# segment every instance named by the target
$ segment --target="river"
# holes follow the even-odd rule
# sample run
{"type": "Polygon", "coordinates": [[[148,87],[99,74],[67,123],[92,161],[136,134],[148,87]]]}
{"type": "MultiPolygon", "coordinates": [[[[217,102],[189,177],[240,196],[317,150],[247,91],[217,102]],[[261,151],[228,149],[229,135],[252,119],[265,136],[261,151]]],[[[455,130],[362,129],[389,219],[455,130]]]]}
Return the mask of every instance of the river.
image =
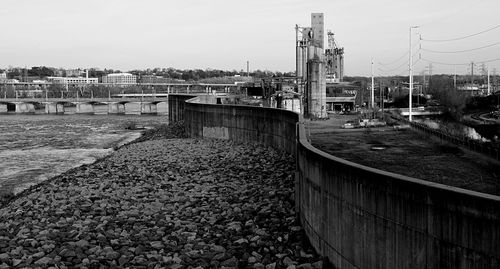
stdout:
{"type": "Polygon", "coordinates": [[[90,163],[113,152],[113,147],[124,144],[133,140],[140,136],[140,130],[128,130],[124,128],[132,122],[147,128],[167,122],[167,116],[103,115],[48,115],[44,114],[28,115],[9,114],[0,116],[0,194],[11,192],[18,193],[29,187],[77,166],[90,163]]]}

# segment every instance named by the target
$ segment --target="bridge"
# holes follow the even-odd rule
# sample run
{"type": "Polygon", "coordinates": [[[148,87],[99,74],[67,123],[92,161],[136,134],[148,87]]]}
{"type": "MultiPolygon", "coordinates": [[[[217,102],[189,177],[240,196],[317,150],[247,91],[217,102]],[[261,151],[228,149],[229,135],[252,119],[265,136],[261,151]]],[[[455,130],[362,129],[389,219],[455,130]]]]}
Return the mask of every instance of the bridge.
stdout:
{"type": "Polygon", "coordinates": [[[137,115],[144,114],[166,114],[168,111],[168,94],[160,94],[156,95],[146,94],[119,94],[121,95],[105,98],[8,98],[0,99],[0,113],[7,113],[12,112],[26,114],[34,114],[37,108],[44,107],[45,114],[65,114],[67,107],[75,107],[75,113],[80,114],[94,114],[96,106],[108,106],[107,114],[133,114],[137,115]]]}
{"type": "Polygon", "coordinates": [[[45,92],[52,86],[62,86],[68,91],[69,87],[81,89],[84,88],[105,88],[109,89],[116,88],[124,89],[132,87],[136,87],[149,89],[153,92],[158,89],[162,89],[167,93],[196,93],[217,91],[220,92],[231,92],[232,90],[239,89],[241,85],[237,84],[213,83],[67,83],[45,82],[21,82],[13,83],[4,82],[0,84],[0,92],[3,91],[4,97],[8,89],[15,91],[17,96],[17,92],[35,90],[41,92],[45,92]]]}
{"type": "Polygon", "coordinates": [[[25,82],[21,83],[6,83],[0,84],[3,88],[3,99],[0,99],[0,113],[7,113],[11,112],[29,114],[34,114],[36,109],[44,106],[46,114],[65,114],[65,107],[76,107],[75,113],[94,114],[95,110],[94,107],[98,105],[108,105],[108,114],[166,114],[168,109],[167,102],[169,94],[225,94],[230,92],[235,89],[239,89],[239,85],[235,84],[177,83],[145,83],[123,84],[101,83],[72,85],[85,87],[89,86],[102,85],[110,88],[106,89],[92,89],[84,91],[74,90],[62,90],[58,92],[49,91],[46,86],[58,83],[32,83],[25,82]],[[111,86],[117,86],[122,87],[133,86],[148,87],[148,93],[143,89],[139,89],[139,91],[126,93],[124,89],[120,93],[116,93],[116,88],[112,93],[111,86]],[[6,84],[10,87],[10,94],[11,98],[8,98],[6,84]],[[37,87],[37,90],[30,90],[30,87],[37,87]],[[157,91],[159,87],[163,87],[161,91],[157,91]],[[95,99],[94,95],[100,96],[95,99]],[[59,98],[53,95],[61,96],[59,98]],[[85,93],[85,97],[81,96],[85,93]]]}

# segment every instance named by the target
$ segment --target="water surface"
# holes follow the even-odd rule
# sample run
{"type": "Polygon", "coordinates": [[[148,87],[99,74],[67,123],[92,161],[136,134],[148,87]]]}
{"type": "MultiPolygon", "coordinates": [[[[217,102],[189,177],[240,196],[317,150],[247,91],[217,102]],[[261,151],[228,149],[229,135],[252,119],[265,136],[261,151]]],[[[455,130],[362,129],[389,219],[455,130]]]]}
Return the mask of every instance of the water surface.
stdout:
{"type": "Polygon", "coordinates": [[[28,115],[6,114],[8,115],[0,115],[0,193],[11,192],[17,193],[30,186],[52,177],[79,165],[91,163],[113,151],[113,147],[129,142],[140,136],[140,130],[128,130],[124,128],[131,122],[147,127],[152,127],[167,121],[167,116],[101,115],[48,115],[44,114],[28,115]]]}

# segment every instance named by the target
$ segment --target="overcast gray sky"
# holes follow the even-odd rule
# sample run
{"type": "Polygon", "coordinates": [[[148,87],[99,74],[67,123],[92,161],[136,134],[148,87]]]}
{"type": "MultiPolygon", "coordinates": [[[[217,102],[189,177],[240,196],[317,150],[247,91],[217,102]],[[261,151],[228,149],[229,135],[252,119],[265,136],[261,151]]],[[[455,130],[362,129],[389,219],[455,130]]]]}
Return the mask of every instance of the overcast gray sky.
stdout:
{"type": "MultiPolygon", "coordinates": [[[[0,22],[2,26],[0,42],[0,67],[17,66],[28,67],[41,65],[66,68],[91,67],[119,69],[123,71],[159,67],[172,67],[181,69],[202,68],[233,70],[246,69],[246,60],[250,61],[250,69],[281,71],[293,71],[295,67],[295,24],[310,26],[310,12],[323,12],[325,16],[325,28],[333,31],[338,43],[345,48],[345,65],[346,75],[370,75],[370,61],[374,58],[376,75],[405,74],[408,68],[409,30],[410,25],[420,25],[413,36],[415,47],[415,73],[422,72],[428,63],[423,59],[444,63],[468,63],[500,58],[500,44],[464,53],[437,53],[423,50],[419,61],[419,34],[425,39],[451,39],[477,33],[500,25],[500,0],[467,1],[463,0],[381,0],[377,1],[363,0],[244,0],[184,0],[180,1],[160,0],[90,0],[84,1],[62,0],[2,0],[0,4],[0,22]]],[[[500,28],[461,40],[446,42],[420,41],[423,49],[446,52],[460,51],[486,46],[500,42],[500,28]]],[[[458,73],[470,72],[470,65],[448,65],[434,64],[432,73],[453,73],[456,67],[458,73]]],[[[500,74],[500,61],[489,62],[490,69],[497,68],[500,74]]]]}

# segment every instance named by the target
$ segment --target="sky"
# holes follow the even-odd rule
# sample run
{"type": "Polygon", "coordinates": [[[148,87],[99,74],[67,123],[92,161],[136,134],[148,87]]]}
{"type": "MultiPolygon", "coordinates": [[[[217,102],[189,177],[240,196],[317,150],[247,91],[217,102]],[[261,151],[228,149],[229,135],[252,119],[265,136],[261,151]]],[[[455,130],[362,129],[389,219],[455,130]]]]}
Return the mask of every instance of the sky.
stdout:
{"type": "MultiPolygon", "coordinates": [[[[373,62],[374,76],[408,74],[408,57],[410,46],[410,26],[420,26],[412,30],[413,71],[416,75],[424,72],[469,74],[474,61],[474,73],[480,72],[481,62],[500,58],[500,44],[492,45],[500,42],[500,0],[414,0],[251,0],[141,0],[89,0],[85,1],[63,0],[1,0],[0,5],[0,68],[43,66],[70,68],[111,68],[123,71],[152,68],[202,69],[245,70],[249,60],[250,70],[265,70],[286,72],[295,70],[295,25],[306,27],[311,25],[311,12],[325,13],[325,31],[330,30],[335,34],[336,42],[344,48],[345,74],[349,76],[370,76],[373,62]],[[467,38],[453,41],[431,42],[426,40],[442,40],[459,38],[497,27],[493,30],[467,38]],[[491,47],[465,52],[457,52],[486,46],[491,47]],[[435,63],[429,68],[429,61],[435,63]]],[[[500,74],[500,60],[487,62],[487,68],[500,74]]]]}

